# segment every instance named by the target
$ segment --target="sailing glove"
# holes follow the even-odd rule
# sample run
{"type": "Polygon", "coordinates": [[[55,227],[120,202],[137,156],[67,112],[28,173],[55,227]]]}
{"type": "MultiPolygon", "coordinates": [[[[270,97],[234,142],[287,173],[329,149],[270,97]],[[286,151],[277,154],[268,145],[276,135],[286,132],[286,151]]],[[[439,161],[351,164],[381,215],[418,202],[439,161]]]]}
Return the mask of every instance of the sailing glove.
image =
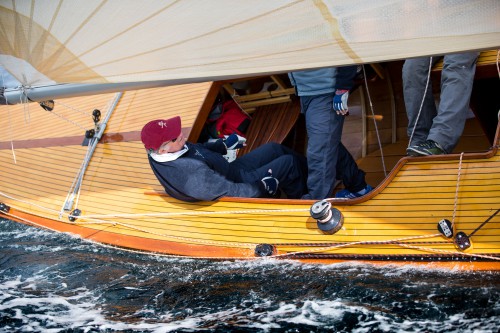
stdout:
{"type": "Polygon", "coordinates": [[[268,175],[265,177],[261,179],[261,181],[264,187],[264,189],[270,196],[274,196],[277,192],[279,183],[278,179],[274,178],[272,174],[271,170],[269,170],[268,175]]]}
{"type": "Polygon", "coordinates": [[[228,150],[232,150],[241,148],[245,146],[246,140],[246,138],[240,136],[234,133],[233,133],[223,140],[223,142],[228,150]]]}
{"type": "Polygon", "coordinates": [[[335,110],[338,115],[344,115],[348,114],[348,110],[347,101],[348,103],[349,90],[337,89],[334,96],[333,102],[333,106],[334,112],[335,110]]]}

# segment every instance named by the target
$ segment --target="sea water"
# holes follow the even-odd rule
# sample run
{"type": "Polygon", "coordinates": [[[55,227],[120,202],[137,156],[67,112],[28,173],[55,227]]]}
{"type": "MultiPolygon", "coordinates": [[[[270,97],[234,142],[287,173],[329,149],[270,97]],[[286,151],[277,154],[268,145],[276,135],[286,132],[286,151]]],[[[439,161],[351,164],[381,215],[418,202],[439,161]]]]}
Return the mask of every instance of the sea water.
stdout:
{"type": "Polygon", "coordinates": [[[217,262],[163,257],[129,252],[96,244],[70,235],[47,231],[0,219],[0,332],[487,332],[498,333],[500,325],[500,274],[492,272],[468,272],[433,270],[414,267],[376,266],[352,263],[325,265],[313,265],[287,261],[270,260],[217,262]]]}

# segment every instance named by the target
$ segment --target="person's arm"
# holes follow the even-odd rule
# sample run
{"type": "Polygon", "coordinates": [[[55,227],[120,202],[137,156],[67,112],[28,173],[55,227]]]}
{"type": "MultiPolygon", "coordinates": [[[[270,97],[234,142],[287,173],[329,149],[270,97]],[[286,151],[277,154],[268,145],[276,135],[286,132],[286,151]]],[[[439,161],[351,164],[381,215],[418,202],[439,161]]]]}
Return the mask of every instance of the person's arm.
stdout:
{"type": "Polygon", "coordinates": [[[200,145],[204,146],[203,147],[215,152],[219,153],[222,155],[223,155],[227,154],[227,150],[226,147],[221,138],[218,139],[214,141],[202,143],[200,145]]]}
{"type": "Polygon", "coordinates": [[[357,73],[357,65],[352,65],[354,66],[349,66],[339,67],[337,68],[335,88],[338,90],[349,90],[353,88],[354,84],[354,79],[357,73]]]}

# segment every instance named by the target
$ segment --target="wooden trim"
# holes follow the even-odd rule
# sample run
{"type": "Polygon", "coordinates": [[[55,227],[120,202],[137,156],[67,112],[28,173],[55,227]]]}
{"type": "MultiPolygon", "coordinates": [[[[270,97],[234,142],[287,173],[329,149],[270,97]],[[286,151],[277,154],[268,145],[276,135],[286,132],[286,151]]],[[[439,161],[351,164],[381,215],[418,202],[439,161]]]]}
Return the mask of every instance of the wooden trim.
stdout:
{"type": "MultiPolygon", "coordinates": [[[[297,205],[312,204],[318,200],[312,200],[290,199],[264,198],[258,198],[236,197],[224,197],[216,200],[222,202],[228,202],[251,203],[269,203],[276,204],[297,205]]],[[[170,197],[167,193],[152,190],[150,191],[145,191],[144,194],[149,196],[153,196],[170,197]]]]}
{"type": "MultiPolygon", "coordinates": [[[[251,260],[262,259],[255,256],[254,249],[242,246],[241,248],[209,245],[190,244],[121,234],[103,230],[98,230],[80,226],[76,223],[56,221],[11,209],[8,215],[0,211],[0,216],[28,225],[39,227],[54,231],[75,234],[84,239],[125,249],[143,252],[149,255],[154,253],[190,257],[202,257],[208,260],[227,260],[231,258],[251,260]]],[[[365,258],[354,256],[350,259],[348,254],[346,258],[340,259],[326,255],[322,258],[313,254],[308,258],[295,258],[288,256],[282,258],[286,260],[293,259],[304,263],[321,264],[356,262],[367,263],[377,265],[406,265],[410,264],[430,268],[441,268],[467,270],[482,271],[500,270],[500,261],[425,261],[407,260],[407,256],[397,256],[390,260],[382,260],[388,255],[378,256],[370,256],[365,258]],[[401,258],[401,260],[394,259],[401,258]]],[[[279,252],[279,246],[277,254],[286,254],[286,252],[279,252]]]]}
{"type": "MultiPolygon", "coordinates": [[[[28,140],[21,140],[13,141],[14,149],[35,148],[55,147],[62,146],[82,145],[85,137],[82,135],[80,136],[76,136],[53,138],[48,138],[28,140]]],[[[99,141],[99,143],[127,142],[134,141],[141,141],[140,131],[128,131],[130,132],[112,133],[107,133],[103,135],[99,141]]],[[[10,141],[0,142],[0,150],[11,149],[12,147],[10,141]]],[[[182,131],[189,131],[190,127],[184,127],[182,131]]]]}
{"type": "MultiPolygon", "coordinates": [[[[482,51],[479,56],[477,60],[476,67],[486,66],[489,65],[496,64],[497,60],[497,54],[498,50],[488,50],[486,51],[482,51]]],[[[432,68],[432,72],[437,72],[442,70],[443,66],[443,59],[440,59],[432,68]]]]}
{"type": "Polygon", "coordinates": [[[113,232],[80,226],[76,223],[56,221],[15,210],[11,208],[8,214],[3,214],[0,210],[0,215],[13,220],[26,224],[44,228],[55,231],[76,234],[85,239],[114,246],[140,251],[185,256],[206,257],[206,259],[224,257],[247,257],[250,259],[254,259],[253,250],[244,247],[238,248],[233,248],[221,246],[215,246],[183,243],[121,234],[113,232]]]}
{"type": "Polygon", "coordinates": [[[211,86],[206,95],[204,101],[201,106],[195,121],[191,129],[188,139],[189,142],[198,142],[198,139],[205,125],[206,120],[211,112],[222,85],[222,82],[212,82],[211,86]]]}

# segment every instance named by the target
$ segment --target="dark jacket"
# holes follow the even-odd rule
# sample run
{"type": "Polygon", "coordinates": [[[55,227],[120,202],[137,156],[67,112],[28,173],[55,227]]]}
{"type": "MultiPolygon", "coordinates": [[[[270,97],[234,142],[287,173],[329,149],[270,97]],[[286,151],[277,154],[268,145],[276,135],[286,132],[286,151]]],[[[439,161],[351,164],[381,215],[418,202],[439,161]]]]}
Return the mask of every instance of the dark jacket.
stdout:
{"type": "Polygon", "coordinates": [[[357,65],[352,66],[338,67],[332,67],[299,71],[289,73],[289,77],[292,84],[296,88],[297,96],[312,96],[326,94],[335,92],[336,89],[341,89],[350,90],[354,85],[354,79],[357,73],[357,65]]]}
{"type": "Polygon", "coordinates": [[[225,177],[231,178],[229,164],[222,155],[227,152],[222,140],[217,140],[216,142],[203,144],[197,144],[185,143],[190,148],[186,153],[174,161],[164,162],[157,162],[152,157],[148,156],[151,167],[154,173],[169,195],[180,200],[189,202],[200,201],[213,201],[225,196],[240,197],[262,197],[265,193],[263,188],[258,182],[250,184],[248,183],[236,183],[225,177]]]}

